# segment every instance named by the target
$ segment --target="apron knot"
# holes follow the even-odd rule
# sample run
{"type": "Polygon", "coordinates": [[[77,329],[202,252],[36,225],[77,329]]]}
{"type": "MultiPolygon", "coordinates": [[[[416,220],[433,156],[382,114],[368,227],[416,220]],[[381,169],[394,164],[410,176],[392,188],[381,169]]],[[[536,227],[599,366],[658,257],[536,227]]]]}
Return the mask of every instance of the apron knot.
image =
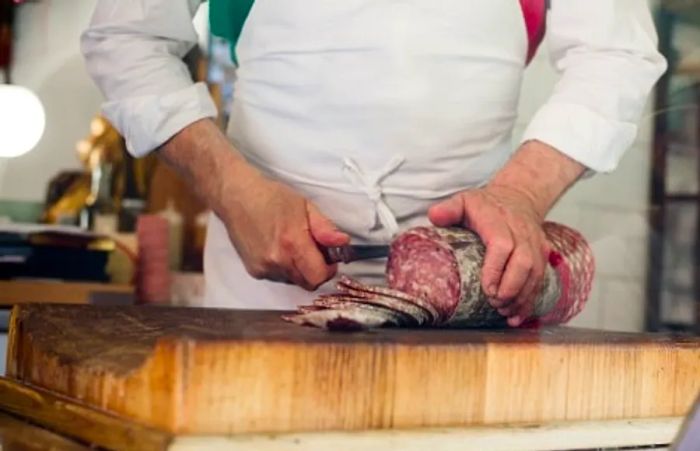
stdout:
{"type": "Polygon", "coordinates": [[[375,208],[372,214],[371,223],[372,227],[376,226],[378,219],[383,228],[387,230],[388,234],[392,237],[398,232],[399,228],[398,223],[393,213],[384,200],[384,195],[381,183],[386,177],[398,169],[405,161],[405,157],[398,155],[394,155],[379,171],[367,174],[353,158],[343,158],[343,172],[345,176],[352,185],[367,195],[368,199],[374,203],[375,208]]]}

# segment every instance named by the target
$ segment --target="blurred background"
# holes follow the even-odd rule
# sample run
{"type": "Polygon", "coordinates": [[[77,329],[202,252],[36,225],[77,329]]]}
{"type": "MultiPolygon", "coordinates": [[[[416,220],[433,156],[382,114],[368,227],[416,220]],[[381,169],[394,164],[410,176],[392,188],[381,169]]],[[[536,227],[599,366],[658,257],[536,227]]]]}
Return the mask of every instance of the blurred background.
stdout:
{"type": "MultiPolygon", "coordinates": [[[[80,0],[0,0],[0,122],[16,124],[21,113],[21,127],[0,125],[0,181],[0,308],[17,302],[166,303],[197,305],[201,297],[205,207],[197,202],[186,185],[153,157],[137,160],[130,158],[118,133],[99,114],[102,97],[88,76],[79,49],[79,37],[89,21],[95,2],[80,0]],[[168,237],[166,258],[157,269],[165,282],[149,292],[139,291],[139,273],[135,258],[146,241],[139,242],[139,216],[159,217],[168,237]]],[[[660,45],[671,66],[649,103],[638,139],[614,174],[581,181],[554,210],[550,217],[580,230],[594,246],[598,271],[591,300],[573,325],[607,330],[697,332],[700,313],[700,195],[700,2],[693,0],[652,1],[659,31],[660,45]]],[[[205,3],[195,21],[201,37],[200,45],[186,57],[194,79],[207,81],[221,112],[220,125],[225,124],[235,70],[230,61],[228,44],[210,37],[205,3]]],[[[520,136],[533,113],[549,94],[556,80],[545,46],[527,71],[514,141],[520,136]]]]}

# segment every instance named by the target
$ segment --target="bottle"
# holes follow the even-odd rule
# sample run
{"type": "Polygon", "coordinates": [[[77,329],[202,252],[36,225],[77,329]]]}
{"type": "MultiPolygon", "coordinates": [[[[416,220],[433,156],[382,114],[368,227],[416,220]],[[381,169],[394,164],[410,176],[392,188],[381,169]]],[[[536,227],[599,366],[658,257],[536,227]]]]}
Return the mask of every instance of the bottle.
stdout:
{"type": "Polygon", "coordinates": [[[143,195],[139,189],[136,171],[136,161],[128,152],[125,156],[124,187],[124,193],[122,197],[121,206],[119,214],[119,231],[125,233],[130,233],[135,231],[137,218],[146,210],[146,202],[143,195]]]}
{"type": "Polygon", "coordinates": [[[159,212],[159,216],[163,218],[168,222],[169,236],[169,265],[171,271],[180,271],[182,264],[183,230],[183,220],[182,216],[177,210],[172,199],[168,199],[165,210],[159,212]]]}
{"type": "Polygon", "coordinates": [[[204,211],[196,216],[195,220],[193,238],[194,245],[193,248],[193,255],[190,256],[190,260],[188,265],[191,272],[196,272],[200,273],[203,272],[204,256],[204,249],[206,240],[207,226],[211,213],[208,211],[204,211]]]}
{"type": "Polygon", "coordinates": [[[111,235],[117,232],[118,226],[117,208],[113,196],[112,184],[113,180],[113,164],[104,161],[92,175],[98,179],[93,181],[97,186],[97,190],[92,207],[92,219],[91,228],[95,233],[111,235]]]}

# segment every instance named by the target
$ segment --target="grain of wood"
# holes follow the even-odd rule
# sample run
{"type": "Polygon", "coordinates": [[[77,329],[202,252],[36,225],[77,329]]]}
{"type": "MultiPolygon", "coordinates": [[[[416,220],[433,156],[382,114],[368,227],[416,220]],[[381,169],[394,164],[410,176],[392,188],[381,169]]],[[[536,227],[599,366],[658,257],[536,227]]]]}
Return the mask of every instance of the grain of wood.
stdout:
{"type": "Polygon", "coordinates": [[[261,312],[153,307],[23,306],[13,310],[8,376],[176,434],[216,434],[488,426],[515,423],[624,419],[684,416],[700,387],[700,338],[670,338],[665,336],[602,332],[562,328],[535,330],[434,330],[390,329],[348,334],[340,334],[283,323],[278,312],[261,312]]]}
{"type": "Polygon", "coordinates": [[[86,443],[96,444],[104,448],[128,451],[166,451],[173,438],[168,434],[80,403],[68,398],[54,394],[42,389],[0,377],[0,411],[9,412],[17,417],[26,419],[32,423],[46,427],[68,437],[74,437],[86,443]]]}
{"type": "Polygon", "coordinates": [[[0,412],[0,450],[15,451],[38,451],[42,450],[61,451],[89,451],[90,448],[69,440],[64,437],[0,412]]]}

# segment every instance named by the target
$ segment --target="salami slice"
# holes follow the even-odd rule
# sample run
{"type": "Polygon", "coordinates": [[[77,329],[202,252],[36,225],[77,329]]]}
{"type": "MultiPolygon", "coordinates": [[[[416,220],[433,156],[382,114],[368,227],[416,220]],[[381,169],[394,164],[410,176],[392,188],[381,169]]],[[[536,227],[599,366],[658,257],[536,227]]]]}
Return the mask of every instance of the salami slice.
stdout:
{"type": "MultiPolygon", "coordinates": [[[[353,308],[359,305],[369,310],[375,310],[388,311],[394,314],[400,322],[400,326],[416,326],[424,324],[421,320],[425,317],[418,317],[408,312],[409,309],[381,299],[366,297],[361,298],[357,297],[340,295],[320,297],[314,300],[314,305],[331,309],[340,309],[353,308]]],[[[418,315],[423,314],[423,311],[415,313],[418,315]]]]}
{"type": "Polygon", "coordinates": [[[332,296],[328,296],[314,300],[314,306],[327,309],[340,310],[350,309],[359,307],[369,311],[389,312],[395,316],[400,326],[413,327],[420,325],[418,319],[410,315],[399,310],[395,310],[379,303],[367,299],[363,299],[351,297],[345,297],[342,295],[332,296]]]}
{"type": "Polygon", "coordinates": [[[390,287],[394,289],[428,301],[438,313],[438,323],[443,323],[448,321],[454,313],[460,300],[460,283],[461,273],[454,252],[436,229],[421,227],[409,231],[403,234],[393,242],[387,266],[387,277],[390,287]]]}
{"type": "Polygon", "coordinates": [[[351,308],[319,310],[301,314],[288,315],[283,317],[284,320],[300,325],[317,327],[333,331],[358,331],[373,328],[393,326],[399,326],[401,321],[395,313],[382,309],[372,309],[362,305],[356,305],[351,308]]]}
{"type": "Polygon", "coordinates": [[[324,310],[328,308],[324,307],[323,307],[315,305],[302,305],[297,308],[297,313],[301,314],[308,313],[315,311],[324,310]]]}
{"type": "Polygon", "coordinates": [[[420,325],[424,325],[431,324],[433,319],[429,312],[422,308],[410,302],[396,298],[378,294],[358,291],[348,287],[341,287],[340,292],[354,297],[357,301],[354,301],[382,307],[405,314],[414,320],[415,324],[420,325]]]}
{"type": "Polygon", "coordinates": [[[366,293],[370,295],[377,295],[395,299],[409,303],[421,308],[425,312],[429,315],[429,320],[424,324],[436,324],[440,316],[439,312],[435,308],[429,301],[402,291],[386,287],[365,285],[358,281],[346,276],[340,276],[338,283],[338,290],[342,292],[351,291],[357,295],[361,295],[361,293],[366,293]]]}

